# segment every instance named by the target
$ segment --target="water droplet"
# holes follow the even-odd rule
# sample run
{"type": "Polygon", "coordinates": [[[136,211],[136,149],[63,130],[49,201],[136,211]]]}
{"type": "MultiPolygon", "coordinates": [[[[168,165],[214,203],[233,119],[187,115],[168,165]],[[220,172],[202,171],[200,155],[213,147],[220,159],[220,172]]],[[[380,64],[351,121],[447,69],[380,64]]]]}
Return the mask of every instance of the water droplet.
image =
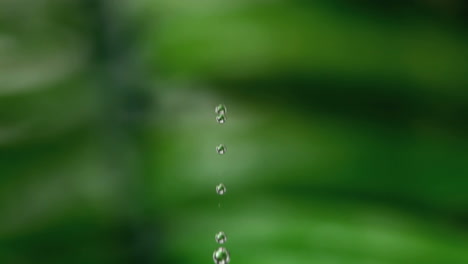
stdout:
{"type": "Polygon", "coordinates": [[[216,192],[220,195],[221,195],[225,194],[227,190],[224,184],[221,183],[217,185],[216,188],[216,192]]]}
{"type": "Polygon", "coordinates": [[[221,247],[214,251],[213,255],[213,259],[215,264],[229,264],[230,260],[230,255],[226,248],[221,247]]]}
{"type": "Polygon", "coordinates": [[[215,108],[215,113],[218,114],[218,115],[227,113],[227,108],[224,106],[226,105],[220,104],[215,108]]]}
{"type": "Polygon", "coordinates": [[[217,243],[222,244],[223,244],[227,241],[227,237],[224,232],[221,231],[219,232],[215,235],[215,239],[217,243]]]}
{"type": "Polygon", "coordinates": [[[221,144],[216,147],[216,152],[217,150],[218,154],[222,155],[226,153],[227,149],[225,145],[221,144]]]}
{"type": "Polygon", "coordinates": [[[216,121],[221,124],[224,124],[226,122],[226,118],[225,114],[220,114],[216,117],[216,121]]]}

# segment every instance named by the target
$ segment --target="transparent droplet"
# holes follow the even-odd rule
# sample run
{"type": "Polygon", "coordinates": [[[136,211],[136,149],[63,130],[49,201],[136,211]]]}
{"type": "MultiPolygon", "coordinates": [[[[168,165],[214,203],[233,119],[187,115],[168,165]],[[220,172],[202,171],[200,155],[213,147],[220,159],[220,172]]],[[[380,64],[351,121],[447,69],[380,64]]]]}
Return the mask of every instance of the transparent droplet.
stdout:
{"type": "Polygon", "coordinates": [[[222,144],[221,144],[217,146],[216,149],[217,153],[221,155],[225,154],[227,150],[226,146],[222,144]]]}
{"type": "Polygon", "coordinates": [[[216,190],[217,194],[222,195],[224,195],[225,194],[227,190],[224,184],[221,183],[216,186],[216,190]]]}
{"type": "Polygon", "coordinates": [[[223,124],[226,122],[226,118],[225,114],[219,114],[218,116],[217,114],[216,120],[218,123],[223,124]]]}
{"type": "Polygon", "coordinates": [[[226,248],[221,247],[214,251],[213,255],[213,259],[215,264],[229,264],[230,260],[230,255],[226,248]]]}
{"type": "Polygon", "coordinates": [[[215,108],[215,113],[219,115],[222,114],[226,114],[227,112],[227,108],[224,106],[226,105],[220,104],[215,108]]]}
{"type": "Polygon", "coordinates": [[[215,235],[215,239],[217,243],[222,244],[223,244],[227,241],[227,237],[224,232],[221,231],[219,232],[215,235]]]}

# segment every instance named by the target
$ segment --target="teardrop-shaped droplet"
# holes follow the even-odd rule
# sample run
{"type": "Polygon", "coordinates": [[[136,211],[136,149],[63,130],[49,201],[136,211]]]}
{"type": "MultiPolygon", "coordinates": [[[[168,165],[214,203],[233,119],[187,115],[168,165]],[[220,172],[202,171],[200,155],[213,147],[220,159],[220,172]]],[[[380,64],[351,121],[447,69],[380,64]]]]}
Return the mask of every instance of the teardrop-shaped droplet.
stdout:
{"type": "Polygon", "coordinates": [[[215,239],[217,243],[222,244],[223,244],[227,241],[227,237],[224,232],[221,231],[219,232],[215,235],[215,239]]]}
{"type": "Polygon", "coordinates": [[[215,264],[229,264],[230,260],[230,255],[226,248],[221,247],[214,251],[213,255],[213,259],[215,264]]]}
{"type": "Polygon", "coordinates": [[[217,146],[216,149],[217,153],[221,155],[225,154],[227,150],[226,146],[222,144],[221,144],[217,146]]]}
{"type": "Polygon", "coordinates": [[[225,114],[227,113],[227,109],[225,105],[221,104],[219,104],[215,109],[215,113],[219,115],[221,114],[225,114]]]}
{"type": "Polygon", "coordinates": [[[217,194],[222,195],[224,195],[225,194],[227,190],[224,184],[221,183],[216,186],[216,190],[217,194]]]}
{"type": "Polygon", "coordinates": [[[218,123],[223,124],[226,122],[226,118],[225,114],[219,114],[218,116],[217,114],[216,120],[218,123]]]}

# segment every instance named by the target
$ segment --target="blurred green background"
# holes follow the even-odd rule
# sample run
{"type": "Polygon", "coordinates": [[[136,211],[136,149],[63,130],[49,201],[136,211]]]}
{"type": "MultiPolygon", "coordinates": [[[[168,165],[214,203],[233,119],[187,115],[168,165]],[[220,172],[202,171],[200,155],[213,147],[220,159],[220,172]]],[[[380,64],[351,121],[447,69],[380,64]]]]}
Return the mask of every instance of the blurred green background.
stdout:
{"type": "Polygon", "coordinates": [[[406,1],[336,0],[238,0],[234,1],[212,0],[1,0],[0,13],[0,264],[48,263],[212,263],[216,231],[225,231],[232,264],[355,264],[468,264],[468,4],[461,0],[410,0],[406,1]],[[214,109],[219,102],[228,106],[228,119],[225,125],[216,124],[214,109]],[[216,196],[215,185],[223,181],[229,191],[222,197],[216,196]],[[216,154],[214,147],[223,142],[229,150],[222,156],[216,154]]]}

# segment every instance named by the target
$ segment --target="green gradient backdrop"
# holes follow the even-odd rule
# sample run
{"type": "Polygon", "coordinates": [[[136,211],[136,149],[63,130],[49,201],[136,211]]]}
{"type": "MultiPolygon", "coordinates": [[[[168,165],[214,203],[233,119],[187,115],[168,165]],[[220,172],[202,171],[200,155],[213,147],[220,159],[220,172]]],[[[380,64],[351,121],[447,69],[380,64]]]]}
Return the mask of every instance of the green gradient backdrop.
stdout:
{"type": "Polygon", "coordinates": [[[360,0],[306,1],[136,0],[132,1],[88,0],[7,0],[0,2],[0,264],[50,263],[211,263],[216,231],[225,231],[233,264],[309,264],[468,264],[468,68],[467,5],[462,1],[374,1],[360,0]],[[228,119],[225,125],[216,124],[214,107],[221,102],[228,106],[228,119]],[[221,181],[227,186],[227,195],[218,197],[214,186],[221,181]],[[229,150],[224,156],[217,155],[214,147],[223,142],[229,150]]]}

